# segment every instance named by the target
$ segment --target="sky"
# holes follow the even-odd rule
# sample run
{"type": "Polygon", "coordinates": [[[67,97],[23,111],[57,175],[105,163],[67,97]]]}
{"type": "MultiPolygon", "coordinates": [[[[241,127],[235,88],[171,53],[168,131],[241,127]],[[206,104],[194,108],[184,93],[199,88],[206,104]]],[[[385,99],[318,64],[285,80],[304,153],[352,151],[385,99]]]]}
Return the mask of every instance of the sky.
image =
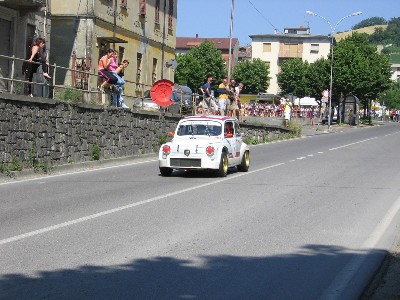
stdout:
{"type": "MultiPolygon", "coordinates": [[[[355,12],[361,11],[362,15],[346,18],[336,26],[334,33],[350,30],[352,26],[366,19],[374,17],[381,17],[388,21],[393,18],[400,18],[400,0],[271,0],[234,0],[233,38],[238,38],[240,45],[252,44],[249,35],[274,33],[274,28],[281,32],[286,28],[290,28],[303,26],[311,28],[311,34],[329,35],[332,30],[327,21],[317,16],[312,16],[306,13],[307,10],[314,12],[328,20],[333,29],[340,19],[355,12]]],[[[201,37],[229,37],[231,24],[230,19],[231,14],[232,0],[178,0],[177,37],[193,37],[197,34],[201,37]]]]}

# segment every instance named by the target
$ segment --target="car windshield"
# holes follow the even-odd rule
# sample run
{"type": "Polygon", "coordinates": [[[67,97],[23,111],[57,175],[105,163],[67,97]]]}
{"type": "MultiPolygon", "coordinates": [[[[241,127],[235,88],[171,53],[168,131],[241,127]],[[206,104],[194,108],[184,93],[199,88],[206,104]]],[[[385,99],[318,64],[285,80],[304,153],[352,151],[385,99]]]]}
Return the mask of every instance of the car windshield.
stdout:
{"type": "Polygon", "coordinates": [[[190,121],[186,121],[181,123],[180,123],[177,131],[177,135],[180,136],[193,135],[216,136],[220,135],[222,131],[222,127],[220,123],[219,122],[209,121],[200,122],[196,121],[197,122],[190,121]]]}

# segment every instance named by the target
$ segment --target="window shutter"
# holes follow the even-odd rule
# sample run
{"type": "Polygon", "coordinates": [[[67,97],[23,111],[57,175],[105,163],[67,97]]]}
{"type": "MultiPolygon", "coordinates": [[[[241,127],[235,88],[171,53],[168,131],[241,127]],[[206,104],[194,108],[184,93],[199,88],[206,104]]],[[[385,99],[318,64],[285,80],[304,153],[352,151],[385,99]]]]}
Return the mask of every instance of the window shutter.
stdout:
{"type": "Polygon", "coordinates": [[[169,10],[168,19],[168,29],[172,29],[173,25],[173,16],[174,6],[174,2],[173,0],[169,0],[169,7],[168,12],[169,10]]]}

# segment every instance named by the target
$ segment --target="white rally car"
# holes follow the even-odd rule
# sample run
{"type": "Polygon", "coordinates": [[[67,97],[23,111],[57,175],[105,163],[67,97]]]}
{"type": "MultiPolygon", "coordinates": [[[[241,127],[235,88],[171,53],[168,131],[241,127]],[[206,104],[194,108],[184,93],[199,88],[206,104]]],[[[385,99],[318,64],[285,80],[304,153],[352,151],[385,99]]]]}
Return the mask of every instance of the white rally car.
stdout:
{"type": "Polygon", "coordinates": [[[239,171],[248,172],[250,161],[249,149],[248,145],[243,142],[242,135],[238,122],[235,118],[223,116],[190,116],[180,120],[174,133],[172,141],[161,145],[159,152],[159,168],[162,176],[170,176],[174,169],[194,170],[195,169],[209,169],[214,170],[217,175],[223,177],[227,175],[229,167],[236,166],[239,171]]]}

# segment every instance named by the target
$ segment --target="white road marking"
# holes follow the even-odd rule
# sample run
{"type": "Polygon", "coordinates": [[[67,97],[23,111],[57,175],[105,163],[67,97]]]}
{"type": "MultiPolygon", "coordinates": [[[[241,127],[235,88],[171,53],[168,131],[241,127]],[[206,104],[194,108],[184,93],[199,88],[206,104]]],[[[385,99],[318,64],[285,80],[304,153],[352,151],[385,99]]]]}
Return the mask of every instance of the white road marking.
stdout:
{"type": "MultiPolygon", "coordinates": [[[[321,299],[342,299],[341,295],[349,283],[360,267],[368,257],[368,255],[356,255],[338,274],[328,288],[320,298],[321,299]]],[[[400,198],[399,196],[382,219],[375,228],[374,230],[364,242],[362,248],[366,251],[376,249],[378,243],[380,239],[387,230],[391,223],[394,219],[400,210],[400,198]]]]}
{"type": "Polygon", "coordinates": [[[55,230],[98,218],[118,212],[153,202],[184,193],[220,183],[229,180],[234,179],[238,177],[247,175],[273,168],[284,165],[286,163],[280,163],[273,165],[262,168],[244,173],[236,174],[232,176],[196,186],[189,188],[177,191],[167,194],[155,197],[141,201],[118,207],[108,210],[69,221],[58,224],[40,229],[0,240],[0,245],[2,245],[14,242],[55,230]]]}
{"type": "MultiPolygon", "coordinates": [[[[121,167],[135,165],[145,163],[158,161],[158,156],[157,158],[149,160],[143,160],[125,164],[119,164],[107,167],[102,167],[85,170],[76,171],[63,173],[62,174],[46,175],[46,177],[42,177],[38,178],[38,177],[33,178],[29,178],[13,181],[0,183],[0,187],[2,185],[14,184],[24,182],[43,180],[43,179],[52,178],[77,174],[91,172],[95,171],[111,169],[121,167]]],[[[46,182],[41,182],[44,183],[46,182]]]]}
{"type": "Polygon", "coordinates": [[[369,141],[375,139],[377,139],[377,137],[372,137],[374,138],[371,138],[363,140],[356,142],[341,146],[329,149],[329,151],[331,151],[347,147],[361,143],[369,141]]]}

